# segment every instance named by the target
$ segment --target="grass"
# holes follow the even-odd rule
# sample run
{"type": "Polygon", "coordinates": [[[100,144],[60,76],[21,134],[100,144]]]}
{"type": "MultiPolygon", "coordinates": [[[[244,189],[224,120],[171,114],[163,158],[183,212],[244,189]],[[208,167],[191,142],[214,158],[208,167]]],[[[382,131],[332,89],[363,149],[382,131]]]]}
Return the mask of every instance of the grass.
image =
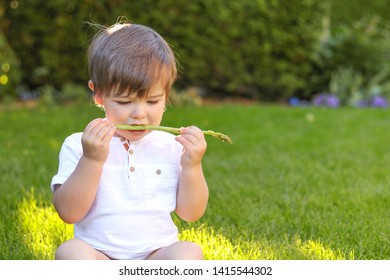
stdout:
{"type": "MultiPolygon", "coordinates": [[[[180,230],[180,239],[197,241],[203,248],[206,259],[230,260],[251,259],[314,259],[318,260],[347,259],[363,260],[372,259],[389,259],[390,151],[390,115],[388,110],[342,108],[338,109],[312,108],[293,108],[278,106],[260,106],[219,105],[210,107],[190,108],[168,108],[162,125],[177,127],[192,123],[204,129],[219,131],[230,136],[235,144],[229,145],[208,137],[208,149],[203,163],[210,190],[209,206],[204,217],[195,223],[186,223],[173,216],[180,230]]],[[[0,108],[0,189],[0,259],[52,259],[56,248],[63,241],[72,237],[72,227],[63,223],[58,217],[51,204],[50,181],[57,169],[58,152],[65,137],[76,131],[81,131],[91,119],[103,115],[102,111],[88,104],[62,107],[12,108],[0,108]]]]}

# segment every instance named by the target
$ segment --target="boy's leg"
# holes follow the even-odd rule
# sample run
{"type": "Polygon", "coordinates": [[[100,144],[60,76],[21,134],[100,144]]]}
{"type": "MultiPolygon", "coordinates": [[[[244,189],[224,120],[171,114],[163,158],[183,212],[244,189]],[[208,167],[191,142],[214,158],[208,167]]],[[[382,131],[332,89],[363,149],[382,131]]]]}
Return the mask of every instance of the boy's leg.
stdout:
{"type": "Polygon", "coordinates": [[[202,250],[198,244],[191,242],[179,241],[169,246],[161,248],[152,253],[147,259],[150,260],[203,260],[203,255],[202,250]]]}
{"type": "Polygon", "coordinates": [[[60,246],[57,250],[55,256],[55,260],[109,260],[109,258],[104,254],[90,246],[89,244],[84,241],[80,239],[72,239],[67,241],[60,246]]]}

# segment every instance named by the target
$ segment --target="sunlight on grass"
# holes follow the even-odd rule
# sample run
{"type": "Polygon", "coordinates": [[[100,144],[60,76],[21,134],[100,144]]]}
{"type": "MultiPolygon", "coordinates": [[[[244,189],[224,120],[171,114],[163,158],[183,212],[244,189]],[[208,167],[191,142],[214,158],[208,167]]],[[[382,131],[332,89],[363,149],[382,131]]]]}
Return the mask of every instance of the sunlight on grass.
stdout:
{"type": "Polygon", "coordinates": [[[180,239],[196,242],[202,247],[205,259],[210,260],[271,260],[292,259],[287,256],[295,256],[294,259],[327,260],[339,260],[354,259],[354,251],[349,252],[348,256],[343,253],[339,249],[334,250],[318,241],[311,240],[303,241],[296,236],[295,242],[291,244],[278,244],[266,242],[262,242],[253,238],[249,240],[237,238],[230,242],[227,237],[219,233],[216,233],[214,229],[202,224],[199,228],[184,229],[180,235],[180,239]]]}
{"type": "Polygon", "coordinates": [[[62,222],[58,216],[53,206],[47,204],[42,202],[42,199],[36,199],[33,188],[28,195],[22,201],[19,205],[19,224],[21,225],[21,229],[23,233],[23,241],[34,254],[37,258],[44,259],[53,259],[56,248],[64,241],[73,237],[73,227],[62,222]]]}
{"type": "Polygon", "coordinates": [[[237,254],[236,250],[230,241],[226,239],[223,235],[219,234],[215,234],[214,230],[210,229],[205,226],[202,226],[196,229],[194,228],[183,230],[180,234],[180,239],[185,240],[192,241],[199,244],[202,247],[205,259],[233,259],[237,258],[237,254]]]}
{"type": "Polygon", "coordinates": [[[234,244],[230,241],[223,235],[215,232],[215,230],[205,225],[201,225],[200,227],[196,228],[192,228],[183,230],[180,234],[180,239],[183,240],[192,241],[198,244],[202,247],[205,259],[210,260],[239,260],[260,259],[265,257],[261,255],[261,251],[258,247],[254,246],[249,247],[244,244],[232,245],[234,244]]]}
{"type": "MultiPolygon", "coordinates": [[[[321,242],[312,240],[303,241],[296,236],[295,242],[290,244],[276,244],[265,240],[262,242],[257,238],[246,238],[245,236],[237,237],[231,240],[212,227],[202,223],[199,227],[194,227],[186,229],[182,229],[179,235],[179,239],[196,242],[202,247],[204,254],[205,260],[262,260],[289,259],[288,255],[293,256],[297,259],[330,260],[337,260],[354,259],[354,251],[350,252],[347,256],[339,250],[333,250],[321,242]]],[[[18,204],[18,217],[21,228],[23,242],[34,255],[38,259],[53,259],[56,248],[64,241],[73,238],[73,226],[65,224],[58,216],[54,208],[51,204],[36,196],[33,188],[22,201],[18,204]]]]}
{"type": "MultiPolygon", "coordinates": [[[[73,237],[73,225],[68,225],[61,221],[52,205],[48,203],[44,203],[42,198],[36,198],[33,188],[22,201],[18,204],[18,216],[23,236],[23,241],[30,250],[40,259],[53,259],[56,248],[63,242],[73,237]]],[[[181,232],[179,236],[181,240],[191,240],[201,245],[204,251],[205,259],[214,260],[229,260],[252,259],[257,259],[261,258],[260,251],[251,246],[235,246],[224,236],[215,232],[214,230],[204,225],[197,228],[186,229],[181,232]]]]}
{"type": "MultiPolygon", "coordinates": [[[[299,251],[305,256],[309,259],[322,260],[343,260],[347,259],[345,255],[339,250],[335,251],[325,246],[320,242],[315,242],[317,241],[310,240],[303,242],[302,243],[301,239],[297,239],[296,241],[296,245],[299,251]]],[[[349,253],[348,259],[354,259],[354,253],[353,251],[349,253]]]]}

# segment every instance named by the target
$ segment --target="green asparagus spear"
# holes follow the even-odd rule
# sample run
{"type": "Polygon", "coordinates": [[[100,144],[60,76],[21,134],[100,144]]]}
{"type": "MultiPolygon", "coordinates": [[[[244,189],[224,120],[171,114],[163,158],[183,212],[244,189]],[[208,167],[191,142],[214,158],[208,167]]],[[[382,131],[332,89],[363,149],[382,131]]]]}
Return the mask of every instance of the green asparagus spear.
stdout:
{"type": "MultiPolygon", "coordinates": [[[[121,124],[117,124],[116,127],[121,130],[156,130],[163,131],[174,134],[180,134],[180,129],[178,128],[168,127],[164,126],[144,125],[139,125],[121,124]]],[[[231,144],[233,143],[231,139],[228,136],[221,133],[212,131],[213,130],[208,130],[206,131],[202,131],[204,135],[207,135],[212,136],[224,142],[231,144]]]]}

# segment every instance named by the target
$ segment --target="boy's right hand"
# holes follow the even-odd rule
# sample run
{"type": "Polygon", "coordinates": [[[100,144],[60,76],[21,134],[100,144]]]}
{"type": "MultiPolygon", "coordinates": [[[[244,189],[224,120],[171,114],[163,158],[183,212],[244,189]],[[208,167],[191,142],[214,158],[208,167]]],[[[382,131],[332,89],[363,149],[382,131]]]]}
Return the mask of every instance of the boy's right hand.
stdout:
{"type": "Polygon", "coordinates": [[[83,151],[83,156],[88,159],[101,163],[105,162],[108,156],[109,148],[109,144],[116,130],[116,127],[106,119],[95,119],[88,124],[85,129],[81,139],[82,143],[83,151]]]}

